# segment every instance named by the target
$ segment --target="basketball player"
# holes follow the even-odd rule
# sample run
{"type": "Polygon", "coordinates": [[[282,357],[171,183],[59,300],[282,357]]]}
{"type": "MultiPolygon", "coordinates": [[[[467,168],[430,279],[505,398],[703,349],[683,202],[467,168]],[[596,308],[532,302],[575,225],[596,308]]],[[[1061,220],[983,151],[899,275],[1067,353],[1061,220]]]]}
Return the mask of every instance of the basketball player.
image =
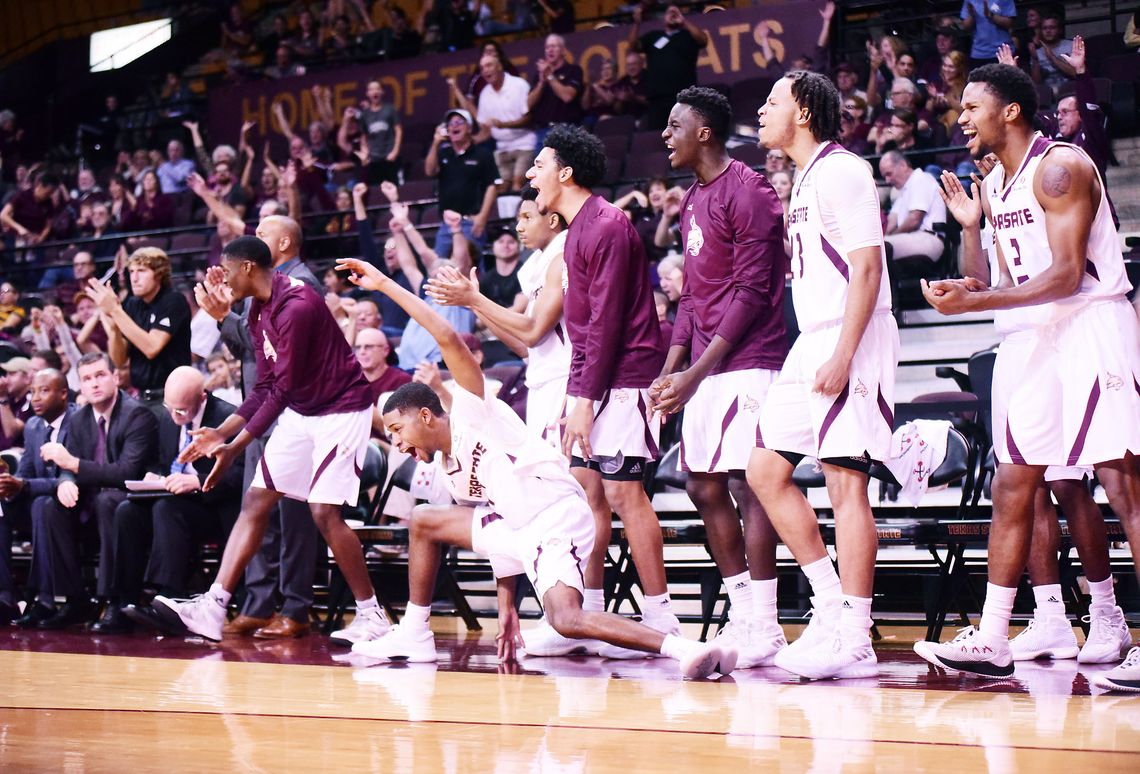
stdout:
{"type": "MultiPolygon", "coordinates": [[[[1082,663],[1110,663],[1119,660],[1121,650],[1132,644],[1128,627],[1115,598],[1104,519],[1085,482],[1092,473],[1091,467],[1049,466],[1034,498],[1033,534],[1029,553],[1028,568],[1035,598],[1034,616],[1027,628],[1009,642],[1013,661],[1076,658],[1082,663]],[[1066,517],[1092,597],[1089,634],[1079,650],[1072,625],[1066,617],[1057,559],[1060,543],[1060,532],[1056,509],[1048,496],[1052,492],[1066,517]]],[[[941,195],[949,211],[962,225],[962,274],[988,284],[1001,272],[996,266],[996,252],[982,249],[982,199],[976,175],[972,187],[973,197],[968,196],[956,175],[943,171],[941,195]]],[[[1003,368],[1004,376],[1017,377],[1032,354],[1034,307],[1026,307],[1029,317],[1019,309],[1001,309],[994,312],[995,328],[1003,337],[999,356],[1004,363],[1017,362],[1016,366],[1003,368]]],[[[1010,391],[1015,387],[1009,378],[992,384],[992,428],[1005,428],[1010,391]]]]}
{"type": "Polygon", "coordinates": [[[403,622],[377,641],[354,644],[354,652],[386,661],[436,661],[437,655],[428,621],[442,545],[465,547],[489,558],[497,579],[499,610],[498,656],[504,663],[515,660],[516,648],[522,644],[515,602],[516,577],[525,573],[541,598],[547,620],[563,637],[600,639],[630,649],[660,654],[679,660],[682,674],[691,679],[732,672],[737,652],[726,642],[698,643],[658,631],[613,614],[583,611],[584,563],[594,540],[594,519],[584,493],[570,473],[559,451],[529,429],[505,403],[485,392],[484,375],[460,337],[441,316],[368,263],[353,258],[337,261],[359,287],[387,294],[434,336],[455,382],[451,414],[445,414],[436,395],[423,384],[412,383],[399,388],[384,405],[383,420],[399,449],[426,463],[441,453],[448,486],[456,500],[487,503],[481,506],[418,506],[411,519],[409,555],[409,602],[403,622]]]}
{"type": "MultiPolygon", "coordinates": [[[[566,395],[571,353],[562,318],[563,308],[565,265],[562,255],[566,237],[565,222],[558,213],[539,214],[535,189],[528,187],[522,191],[516,229],[523,244],[535,250],[519,269],[518,278],[529,303],[524,315],[500,306],[480,294],[477,281],[447,266],[428,283],[427,293],[439,304],[467,306],[503,341],[527,361],[526,379],[527,389],[526,425],[556,448],[561,449],[562,423],[573,400],[566,395]]],[[[563,637],[544,620],[525,634],[527,656],[559,656],[590,653],[592,643],[563,637]]],[[[599,477],[582,466],[571,471],[585,491],[596,520],[609,519],[611,513],[599,477]]]]}
{"type": "MultiPolygon", "coordinates": [[[[988,65],[973,70],[963,94],[963,112],[959,120],[975,159],[993,151],[1000,163],[984,181],[983,207],[993,225],[1002,277],[996,289],[974,278],[932,283],[923,290],[930,303],[944,314],[1014,308],[1028,326],[1024,355],[999,350],[994,377],[994,394],[1004,401],[1004,427],[994,427],[997,470],[993,487],[993,519],[988,552],[989,582],[979,630],[969,628],[948,644],[916,643],[915,650],[932,664],[987,677],[1006,677],[1014,671],[1007,631],[1018,579],[1027,562],[1032,531],[1034,498],[1048,465],[1093,465],[1132,542],[1140,539],[1140,483],[1134,454],[1140,447],[1140,328],[1125,295],[1130,288],[1100,175],[1085,153],[1071,145],[1051,142],[1033,133],[1031,121],[1037,103],[1034,85],[1024,73],[1010,65],[988,65]]],[[[1124,664],[1093,679],[1108,688],[1140,691],[1140,649],[1133,649],[1124,664]]]]}
{"type": "MultiPolygon", "coordinates": [[[[661,528],[641,481],[647,464],[658,456],[659,416],[650,411],[647,390],[662,368],[664,355],[643,244],[625,213],[591,191],[605,176],[606,155],[601,141],[579,126],[558,125],[550,131],[527,176],[536,193],[540,213],[558,212],[569,225],[564,255],[568,281],[563,314],[572,348],[567,394],[576,399],[566,419],[562,442],[572,467],[584,467],[601,479],[607,501],[625,525],[635,566],[644,592],[643,621],[663,633],[678,634],[679,624],[672,610],[666,585],[661,528]]],[[[595,545],[587,569],[585,610],[601,610],[603,603],[602,582],[611,531],[610,515],[598,516],[595,545]]],[[[613,658],[627,655],[607,648],[602,654],[613,658]]]]}
{"type": "Polygon", "coordinates": [[[814,594],[812,620],[800,638],[775,656],[775,665],[810,679],[876,676],[879,666],[869,638],[871,596],[877,548],[876,531],[868,497],[869,466],[888,457],[892,430],[894,381],[899,347],[897,328],[891,312],[877,193],[869,165],[837,144],[841,105],[836,87],[822,74],[794,70],[778,80],[758,113],[760,145],[784,151],[801,171],[792,190],[788,216],[794,305],[801,334],[792,347],[779,378],[768,391],[746,476],[780,535],[808,577],[814,594]],[[820,459],[835,516],[840,572],[838,576],[821,539],[815,513],[792,479],[793,469],[805,455],[820,459]]]}
{"type": "Polygon", "coordinates": [[[249,326],[256,353],[258,380],[251,394],[232,416],[216,428],[193,430],[194,439],[178,459],[187,463],[208,455],[217,460],[202,489],[209,491],[243,450],[277,421],[223,553],[217,577],[208,592],[186,602],[156,596],[152,608],[167,626],[220,641],[227,605],[247,563],[260,546],[271,511],[285,495],[309,503],[315,521],[356,599],[357,614],[350,626],[332,636],[344,644],[380,637],[390,626],[374,595],[359,540],[341,518],[341,506],[358,498],[360,468],[364,460],[371,427],[371,402],[368,383],[351,349],[320,296],[308,286],[273,269],[269,247],[257,237],[239,237],[223,249],[221,266],[209,269],[206,284],[226,286],[236,301],[250,296],[249,326]]]}
{"type": "Polygon", "coordinates": [[[783,309],[786,259],[783,250],[783,209],[776,192],[764,177],[728,155],[725,146],[733,117],[727,98],[712,88],[691,87],[679,92],[662,135],[674,169],[693,171],[697,178],[680,203],[680,226],[685,255],[683,290],[663,374],[650,386],[651,407],[665,415],[684,409],[680,463],[688,475],[686,490],[705,523],[710,549],[724,580],[731,604],[729,622],[719,635],[733,640],[739,652],[738,668],[763,667],[787,644],[776,617],[776,532],[744,478],[764,399],[787,354],[783,309]]]}

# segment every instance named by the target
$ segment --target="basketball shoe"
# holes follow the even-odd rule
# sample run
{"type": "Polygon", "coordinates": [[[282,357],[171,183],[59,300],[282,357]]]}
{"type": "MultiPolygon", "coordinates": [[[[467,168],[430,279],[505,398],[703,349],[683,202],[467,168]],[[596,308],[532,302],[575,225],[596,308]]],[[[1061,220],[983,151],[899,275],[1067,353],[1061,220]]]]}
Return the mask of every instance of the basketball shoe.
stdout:
{"type": "Polygon", "coordinates": [[[788,645],[782,629],[776,624],[765,625],[755,620],[744,618],[736,620],[730,615],[729,620],[716,636],[715,640],[730,643],[738,651],[737,669],[746,669],[770,666],[776,654],[788,645]]]}
{"type": "Polygon", "coordinates": [[[429,663],[438,661],[433,632],[429,629],[414,631],[395,625],[389,627],[386,633],[377,639],[355,642],[351,649],[355,653],[383,661],[402,661],[410,663],[429,663]]]}
{"type": "Polygon", "coordinates": [[[193,597],[187,600],[177,600],[158,595],[152,600],[152,607],[155,612],[172,631],[176,631],[180,628],[186,632],[197,635],[216,642],[222,640],[222,630],[226,617],[226,605],[208,592],[193,597]]]}
{"type": "Polygon", "coordinates": [[[1025,629],[1010,641],[1009,645],[1014,661],[1027,661],[1043,658],[1061,660],[1077,658],[1078,646],[1072,626],[1066,617],[1058,615],[1044,615],[1036,610],[1034,616],[1025,629]]]}
{"type": "Polygon", "coordinates": [[[715,641],[708,643],[692,643],[693,647],[679,659],[678,663],[683,677],[689,680],[696,680],[703,679],[714,673],[722,675],[729,675],[735,668],[738,654],[734,646],[726,643],[719,643],[715,641]]]}
{"type": "Polygon", "coordinates": [[[1014,673],[1013,658],[1008,641],[1004,640],[994,643],[984,641],[979,631],[971,625],[960,630],[958,635],[952,641],[942,644],[924,641],[914,643],[915,652],[930,663],[944,668],[991,678],[1006,678],[1014,673]]]}
{"type": "Polygon", "coordinates": [[[1089,633],[1078,657],[1078,662],[1089,664],[1111,663],[1119,659],[1121,652],[1130,648],[1132,644],[1131,635],[1121,608],[1114,605],[1092,605],[1090,609],[1090,615],[1085,619],[1090,625],[1089,633]]]}
{"type": "Polygon", "coordinates": [[[391,627],[391,623],[381,607],[377,606],[363,611],[358,611],[349,625],[343,629],[333,632],[330,636],[331,642],[344,646],[352,646],[356,643],[372,641],[383,637],[391,627]]]}
{"type": "Polygon", "coordinates": [[[1095,675],[1091,681],[1094,685],[1107,690],[1140,693],[1140,647],[1132,647],[1128,653],[1124,661],[1115,668],[1095,675]]]}
{"type": "Polygon", "coordinates": [[[775,666],[797,675],[802,674],[801,669],[813,669],[816,665],[814,659],[808,659],[808,653],[818,647],[831,647],[841,614],[842,598],[838,596],[831,598],[823,599],[811,597],[812,606],[809,623],[798,639],[777,652],[772,662],[775,666]]]}
{"type": "Polygon", "coordinates": [[[806,679],[849,679],[878,677],[878,662],[868,633],[841,626],[835,626],[830,641],[802,651],[794,660],[794,665],[781,667],[806,679]]]}

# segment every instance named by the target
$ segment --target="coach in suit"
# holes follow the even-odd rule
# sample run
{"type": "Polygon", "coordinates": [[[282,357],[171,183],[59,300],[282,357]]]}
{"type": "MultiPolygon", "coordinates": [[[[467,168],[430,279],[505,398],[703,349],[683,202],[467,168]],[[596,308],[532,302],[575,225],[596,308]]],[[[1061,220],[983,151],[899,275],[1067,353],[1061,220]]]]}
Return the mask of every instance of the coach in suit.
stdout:
{"type": "Polygon", "coordinates": [[[111,601],[102,617],[91,629],[102,634],[127,632],[133,627],[121,607],[139,604],[145,576],[165,596],[186,597],[197,542],[213,536],[224,543],[240,509],[244,461],[238,459],[215,488],[204,494],[200,487],[213,466],[213,459],[203,458],[191,465],[178,462],[177,457],[189,443],[191,431],[204,427],[217,427],[234,412],[235,406],[206,393],[203,373],[185,365],[174,369],[164,383],[164,412],[158,419],[158,456],[146,478],[164,482],[165,492],[130,496],[116,507],[114,529],[116,565],[110,593],[111,601]],[[148,545],[151,560],[146,560],[148,545]]]}
{"type": "Polygon", "coordinates": [[[42,561],[55,594],[65,596],[68,602],[51,618],[38,624],[41,629],[63,628],[90,617],[80,567],[80,542],[93,519],[97,528],[100,548],[98,594],[106,600],[115,572],[116,560],[113,530],[115,509],[126,498],[125,481],[141,478],[157,452],[157,421],[153,412],[118,388],[116,370],[108,355],[102,353],[88,353],[78,363],[81,393],[88,403],[73,415],[66,443],[52,442],[41,447],[43,460],[59,465],[60,479],[55,496],[33,520],[33,541],[34,561],[42,561]]]}
{"type": "MultiPolygon", "coordinates": [[[[244,579],[247,593],[239,616],[227,624],[223,631],[227,636],[252,634],[261,638],[292,638],[309,631],[309,613],[313,600],[313,584],[318,551],[318,532],[307,503],[285,497],[280,502],[276,514],[271,517],[261,546],[246,568],[244,579]]],[[[323,296],[324,289],[300,257],[302,231],[294,220],[276,215],[262,218],[255,232],[270,248],[275,270],[307,284],[323,296]]],[[[244,392],[248,395],[256,381],[256,365],[247,320],[249,301],[237,312],[231,310],[229,300],[198,293],[199,306],[218,321],[222,340],[233,355],[241,360],[244,392]]],[[[268,435],[246,448],[243,490],[248,489],[268,435]]],[[[219,219],[229,214],[208,197],[208,191],[200,194],[219,219]]]]}
{"type": "MultiPolygon", "coordinates": [[[[56,369],[44,369],[33,375],[30,398],[34,416],[26,422],[23,433],[24,452],[14,473],[0,473],[0,498],[4,499],[4,514],[0,521],[0,624],[10,622],[16,616],[15,591],[10,570],[12,531],[14,527],[29,531],[33,514],[39,513],[53,497],[60,480],[58,466],[41,458],[41,447],[50,442],[66,443],[74,410],[69,401],[67,378],[56,369]]],[[[40,563],[33,563],[29,585],[37,594],[37,602],[28,606],[24,615],[17,619],[18,624],[25,627],[34,626],[55,614],[53,591],[40,563]]]]}

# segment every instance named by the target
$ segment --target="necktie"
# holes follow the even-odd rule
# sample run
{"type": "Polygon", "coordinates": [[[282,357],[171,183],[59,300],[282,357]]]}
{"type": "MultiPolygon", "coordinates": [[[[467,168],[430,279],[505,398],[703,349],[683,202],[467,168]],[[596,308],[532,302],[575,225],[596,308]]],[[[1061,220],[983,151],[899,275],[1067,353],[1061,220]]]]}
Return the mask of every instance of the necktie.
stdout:
{"type": "MultiPolygon", "coordinates": [[[[193,439],[191,435],[193,428],[193,423],[185,427],[183,440],[179,449],[179,456],[191,444],[193,439]]],[[[191,472],[191,465],[188,463],[183,463],[179,462],[177,456],[171,466],[171,474],[183,473],[187,473],[191,472]]]]}
{"type": "Polygon", "coordinates": [[[106,463],[107,421],[106,417],[99,417],[97,423],[98,433],[97,431],[96,444],[94,454],[94,461],[101,464],[106,463]]]}

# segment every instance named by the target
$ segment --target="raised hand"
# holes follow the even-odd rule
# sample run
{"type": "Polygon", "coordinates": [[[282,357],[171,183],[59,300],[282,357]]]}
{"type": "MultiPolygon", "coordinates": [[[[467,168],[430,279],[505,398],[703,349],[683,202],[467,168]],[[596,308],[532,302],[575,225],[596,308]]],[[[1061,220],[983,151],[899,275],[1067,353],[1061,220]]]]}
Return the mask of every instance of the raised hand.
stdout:
{"type": "Polygon", "coordinates": [[[982,213],[980,187],[980,180],[976,174],[971,173],[971,193],[967,194],[958,177],[950,171],[943,170],[940,177],[942,186],[938,191],[948,210],[963,227],[970,227],[979,224],[982,213]]]}
{"type": "Polygon", "coordinates": [[[429,297],[441,305],[448,306],[471,306],[479,292],[477,269],[472,268],[469,278],[464,276],[451,265],[442,265],[435,277],[429,278],[425,291],[429,297]]]}
{"type": "Polygon", "coordinates": [[[202,176],[196,172],[192,172],[187,178],[187,184],[191,191],[201,198],[205,196],[210,190],[208,184],[202,176]]]}
{"type": "Polygon", "coordinates": [[[368,190],[368,184],[361,182],[355,184],[352,190],[353,199],[363,201],[367,194],[368,190]]]}
{"type": "Polygon", "coordinates": [[[339,258],[335,266],[336,270],[349,272],[348,280],[362,289],[386,292],[392,281],[375,267],[359,259],[353,258],[339,258]]]}
{"type": "Polygon", "coordinates": [[[1013,55],[1012,49],[1009,44],[1003,43],[998,47],[997,54],[998,63],[1017,67],[1018,58],[1013,55]]]}
{"type": "Polygon", "coordinates": [[[1073,37],[1072,46],[1072,50],[1070,54],[1061,54],[1061,58],[1070,64],[1078,75],[1086,72],[1086,53],[1085,42],[1082,36],[1078,35],[1073,37]]]}

